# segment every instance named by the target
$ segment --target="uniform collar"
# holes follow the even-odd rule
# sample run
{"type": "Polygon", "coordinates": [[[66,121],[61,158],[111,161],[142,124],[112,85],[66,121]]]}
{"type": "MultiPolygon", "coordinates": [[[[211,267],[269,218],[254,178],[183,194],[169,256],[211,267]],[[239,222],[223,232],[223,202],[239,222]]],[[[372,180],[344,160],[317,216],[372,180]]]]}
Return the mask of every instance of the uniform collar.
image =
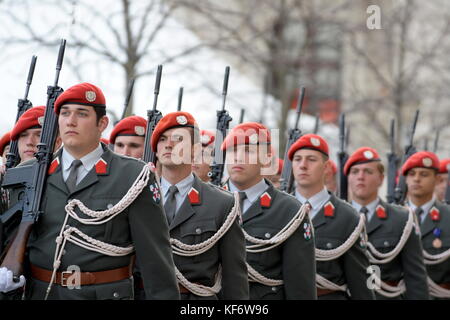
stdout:
{"type": "MultiPolygon", "coordinates": [[[[191,172],[187,177],[175,184],[175,185],[178,189],[180,196],[184,198],[190,190],[194,182],[194,176],[191,172]]],[[[163,194],[165,196],[168,192],[169,187],[173,184],[167,181],[164,177],[161,177],[161,186],[163,194]]]]}
{"type": "MultiPolygon", "coordinates": [[[[379,200],[378,196],[375,200],[368,204],[364,206],[365,207],[368,209],[367,218],[367,222],[370,221],[373,216],[375,212],[376,208],[380,202],[380,198],[379,200]]],[[[359,214],[361,207],[362,209],[363,206],[354,200],[352,200],[352,205],[356,210],[359,214]]]]}
{"type": "MultiPolygon", "coordinates": [[[[423,211],[422,222],[428,214],[430,210],[436,201],[436,198],[434,194],[432,198],[429,202],[428,202],[422,205],[421,207],[423,211]]],[[[408,206],[415,212],[417,208],[417,206],[413,203],[412,203],[410,199],[408,199],[408,206]]]]}
{"type": "Polygon", "coordinates": [[[324,187],[321,191],[317,193],[308,199],[299,193],[297,189],[295,191],[295,197],[303,204],[308,201],[311,206],[310,216],[311,220],[320,210],[330,198],[330,194],[326,188],[324,187]]]}
{"type": "Polygon", "coordinates": [[[231,192],[245,192],[248,200],[253,203],[269,188],[264,179],[261,179],[261,181],[251,187],[247,189],[243,190],[238,189],[232,182],[233,181],[229,180],[229,188],[231,192]]]}
{"type": "MultiPolygon", "coordinates": [[[[99,142],[99,144],[96,149],[95,149],[80,159],[85,170],[88,172],[94,167],[97,162],[102,156],[104,152],[104,151],[101,144],[99,142]]],[[[72,163],[75,158],[64,148],[63,147],[61,157],[62,163],[62,167],[63,171],[69,171],[72,163]]]]}

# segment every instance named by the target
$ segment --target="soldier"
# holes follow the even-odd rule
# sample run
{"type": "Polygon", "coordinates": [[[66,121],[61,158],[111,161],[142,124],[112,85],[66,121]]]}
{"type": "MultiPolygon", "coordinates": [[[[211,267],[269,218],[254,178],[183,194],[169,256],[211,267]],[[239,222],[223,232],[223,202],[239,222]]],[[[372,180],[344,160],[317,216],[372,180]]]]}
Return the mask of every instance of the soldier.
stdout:
{"type": "Polygon", "coordinates": [[[423,151],[414,154],[404,163],[401,169],[401,174],[405,176],[408,192],[408,205],[415,213],[420,224],[421,238],[424,252],[423,253],[428,274],[430,295],[436,298],[450,298],[450,255],[450,209],[437,200],[434,194],[435,185],[438,179],[439,160],[435,154],[431,152],[423,151]]]}
{"type": "Polygon", "coordinates": [[[384,167],[376,150],[368,147],[361,147],[352,154],[347,161],[344,168],[344,174],[348,176],[349,187],[352,197],[352,205],[357,211],[366,215],[366,225],[368,237],[371,262],[379,267],[382,284],[380,288],[376,288],[376,299],[405,299],[412,300],[429,299],[426,269],[424,265],[420,235],[417,230],[413,214],[401,207],[388,204],[380,199],[378,195],[378,190],[382,185],[384,177],[384,167]]]}
{"type": "Polygon", "coordinates": [[[161,164],[161,189],[171,237],[175,241],[173,248],[175,264],[180,273],[178,276],[181,299],[217,299],[219,291],[222,299],[248,299],[248,291],[247,270],[245,262],[245,238],[239,225],[236,205],[231,194],[213,185],[202,182],[192,171],[192,163],[199,134],[198,127],[192,115],[186,112],[172,112],[163,117],[156,126],[151,139],[151,146],[161,164]],[[196,248],[191,247],[196,244],[196,248]]]}
{"type": "MultiPolygon", "coordinates": [[[[134,251],[139,260],[147,299],[178,299],[179,295],[170,248],[167,224],[162,206],[158,202],[159,192],[153,174],[143,162],[115,154],[99,141],[101,134],[108,124],[104,94],[98,87],[88,83],[81,83],[70,88],[60,95],[53,106],[58,116],[59,131],[64,145],[55,155],[49,169],[39,220],[35,224],[28,242],[28,252],[26,297],[30,299],[63,299],[133,299],[131,271],[134,251]],[[72,209],[65,208],[72,198],[80,201],[89,209],[84,209],[75,204],[72,209]],[[133,192],[132,196],[126,195],[128,191],[133,192]]],[[[0,291],[7,292],[24,285],[24,277],[17,285],[11,281],[12,273],[4,268],[0,272],[0,291]]]]}
{"type": "Polygon", "coordinates": [[[274,174],[263,176],[271,182],[276,189],[279,189],[280,187],[280,180],[283,168],[283,163],[284,163],[283,159],[281,159],[277,157],[274,156],[271,163],[275,171],[277,172],[274,174]]]}
{"type": "Polygon", "coordinates": [[[442,202],[446,201],[445,200],[445,194],[447,189],[448,181],[448,166],[450,166],[450,158],[448,158],[440,160],[440,164],[438,177],[439,177],[435,187],[435,195],[437,199],[438,200],[442,202]]]}
{"type": "Polygon", "coordinates": [[[210,182],[210,176],[208,175],[210,171],[210,164],[212,163],[213,157],[212,158],[214,147],[215,135],[213,132],[206,130],[200,130],[200,141],[202,146],[201,151],[197,152],[192,166],[192,170],[196,175],[200,179],[205,182],[210,182]]]}
{"type": "MultiPolygon", "coordinates": [[[[34,159],[34,155],[37,151],[37,144],[39,143],[45,111],[45,106],[37,106],[27,110],[27,111],[22,114],[11,132],[11,140],[18,140],[18,151],[20,159],[20,164],[31,159],[34,159]]],[[[61,138],[58,136],[56,140],[54,150],[60,149],[61,144],[61,138]]]]}
{"type": "Polygon", "coordinates": [[[4,134],[0,140],[0,152],[2,159],[2,166],[1,164],[0,174],[3,174],[6,162],[6,155],[9,151],[9,147],[11,139],[10,136],[10,132],[8,132],[4,134]]]}
{"type": "Polygon", "coordinates": [[[315,278],[314,238],[310,221],[305,210],[295,198],[276,189],[269,180],[263,178],[263,168],[269,163],[272,156],[270,131],[259,123],[250,122],[237,125],[227,136],[222,145],[222,149],[227,151],[228,190],[239,192],[241,200],[242,218],[242,229],[251,237],[255,238],[255,242],[247,241],[247,262],[249,266],[250,286],[250,299],[256,300],[265,299],[316,299],[315,278]],[[252,250],[258,239],[268,241],[276,241],[278,245],[274,247],[268,244],[263,248],[252,250]],[[297,222],[297,227],[293,228],[290,234],[284,232],[285,240],[280,240],[279,232],[291,225],[293,221],[297,222]]]}
{"type": "Polygon", "coordinates": [[[336,194],[337,186],[337,168],[336,164],[333,160],[329,159],[329,161],[330,165],[326,168],[325,173],[325,186],[327,190],[334,194],[336,194]]]}
{"type": "Polygon", "coordinates": [[[123,155],[137,159],[142,159],[144,151],[144,144],[146,128],[147,124],[147,120],[139,116],[131,116],[125,118],[118,122],[111,132],[109,142],[114,145],[114,152],[118,154],[123,155]]]}
{"type": "Polygon", "coordinates": [[[329,192],[324,185],[324,171],[330,166],[327,142],[320,136],[313,134],[308,134],[303,136],[294,143],[288,151],[288,155],[292,163],[294,177],[297,184],[295,196],[302,203],[309,203],[311,207],[310,216],[314,227],[315,237],[317,268],[317,294],[319,299],[375,299],[373,290],[369,289],[367,283],[368,276],[366,272],[369,264],[364,241],[366,234],[364,230],[364,219],[348,204],[329,192]]]}

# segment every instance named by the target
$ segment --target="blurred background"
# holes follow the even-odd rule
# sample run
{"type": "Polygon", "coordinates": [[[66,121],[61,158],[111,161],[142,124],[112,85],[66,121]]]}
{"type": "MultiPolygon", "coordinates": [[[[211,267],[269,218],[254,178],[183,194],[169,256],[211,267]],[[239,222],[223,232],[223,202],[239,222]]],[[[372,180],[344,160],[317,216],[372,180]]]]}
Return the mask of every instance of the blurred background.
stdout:
{"type": "MultiPolygon", "coordinates": [[[[129,78],[136,78],[133,96],[128,113],[146,117],[146,110],[152,108],[155,73],[158,64],[164,65],[158,107],[163,114],[176,111],[179,87],[184,87],[182,109],[193,113],[202,129],[215,129],[216,111],[221,107],[222,84],[225,66],[231,66],[227,105],[233,120],[231,127],[238,123],[241,109],[245,110],[244,121],[258,121],[279,132],[279,152],[283,156],[287,129],[294,125],[299,86],[307,87],[300,127],[304,133],[312,132],[319,118],[318,133],[329,139],[334,160],[338,149],[338,118],[345,112],[349,154],[362,145],[377,148],[384,160],[390,149],[389,131],[391,118],[396,120],[395,150],[399,153],[403,150],[415,111],[421,110],[414,140],[418,150],[435,149],[439,157],[448,157],[450,153],[450,89],[450,2],[443,0],[422,1],[311,0],[109,0],[84,1],[80,0],[0,0],[0,84],[1,102],[0,133],[4,133],[12,128],[16,114],[17,99],[23,97],[27,73],[32,55],[37,55],[38,59],[29,98],[35,106],[46,104],[46,87],[53,83],[58,49],[61,37],[67,39],[66,53],[59,83],[63,89],[83,81],[98,85],[105,93],[111,124],[121,117],[129,78]],[[435,146],[436,133],[440,142],[435,146]]],[[[103,136],[109,138],[110,126],[103,136]]]]}

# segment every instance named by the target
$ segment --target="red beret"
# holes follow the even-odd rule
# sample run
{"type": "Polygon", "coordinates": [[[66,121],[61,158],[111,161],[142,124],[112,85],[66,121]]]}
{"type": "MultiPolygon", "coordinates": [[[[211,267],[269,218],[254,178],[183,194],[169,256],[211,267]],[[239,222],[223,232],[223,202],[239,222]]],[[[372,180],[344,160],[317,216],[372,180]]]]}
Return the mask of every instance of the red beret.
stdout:
{"type": "Polygon", "coordinates": [[[67,104],[73,104],[86,105],[96,107],[106,107],[106,101],[101,89],[94,85],[89,83],[82,83],[73,86],[69,88],[60,95],[56,100],[54,106],[54,110],[58,115],[62,105],[67,104]]]}
{"type": "Polygon", "coordinates": [[[440,164],[439,173],[448,173],[448,169],[447,169],[450,164],[450,158],[446,158],[441,160],[440,159],[440,164]]]}
{"type": "Polygon", "coordinates": [[[200,130],[200,141],[204,147],[205,147],[211,144],[215,141],[215,136],[214,132],[207,130],[200,130]]]}
{"type": "Polygon", "coordinates": [[[335,162],[331,159],[329,159],[329,163],[330,162],[333,175],[337,174],[337,166],[335,162]]]}
{"type": "Polygon", "coordinates": [[[151,137],[151,141],[152,151],[156,152],[159,139],[162,134],[169,129],[177,127],[186,127],[199,128],[194,118],[190,113],[182,111],[178,111],[180,112],[175,112],[169,113],[162,118],[158,123],[155,128],[151,137]]]}
{"type": "Polygon", "coordinates": [[[221,146],[221,150],[225,150],[236,145],[245,144],[257,145],[262,144],[270,145],[271,141],[270,131],[263,125],[259,123],[255,122],[247,122],[238,125],[234,127],[226,137],[224,141],[221,146]]]}
{"type": "Polygon", "coordinates": [[[284,161],[283,159],[279,158],[278,159],[278,170],[277,174],[281,174],[283,169],[284,161]]]}
{"type": "Polygon", "coordinates": [[[4,134],[0,140],[0,156],[2,155],[6,146],[10,144],[11,138],[11,132],[8,132],[4,134]]]}
{"type": "Polygon", "coordinates": [[[417,167],[421,168],[425,168],[439,170],[439,159],[434,153],[426,151],[420,151],[422,152],[417,152],[410,157],[408,159],[403,165],[401,169],[401,173],[405,176],[409,170],[417,167]]]}
{"type": "Polygon", "coordinates": [[[46,106],[37,106],[29,109],[24,113],[21,116],[15,125],[11,133],[11,140],[17,140],[22,132],[33,127],[42,127],[44,120],[45,110],[46,106]]]}
{"type": "Polygon", "coordinates": [[[288,152],[288,158],[292,161],[294,155],[297,150],[302,149],[309,149],[318,151],[328,156],[329,149],[326,140],[320,136],[315,134],[306,134],[301,137],[295,142],[293,143],[288,152]]]}
{"type": "Polygon", "coordinates": [[[117,136],[125,135],[126,136],[139,136],[144,137],[146,132],[147,120],[142,117],[138,116],[130,116],[123,119],[119,122],[117,124],[113,129],[110,136],[109,140],[111,144],[114,144],[117,136]]]}
{"type": "Polygon", "coordinates": [[[350,169],[353,165],[371,162],[377,161],[381,161],[381,160],[378,153],[375,149],[368,147],[362,147],[358,149],[348,158],[348,159],[345,164],[344,169],[344,175],[348,175],[350,169]]]}
{"type": "Polygon", "coordinates": [[[107,145],[109,145],[109,140],[105,138],[100,138],[100,141],[107,145]]]}

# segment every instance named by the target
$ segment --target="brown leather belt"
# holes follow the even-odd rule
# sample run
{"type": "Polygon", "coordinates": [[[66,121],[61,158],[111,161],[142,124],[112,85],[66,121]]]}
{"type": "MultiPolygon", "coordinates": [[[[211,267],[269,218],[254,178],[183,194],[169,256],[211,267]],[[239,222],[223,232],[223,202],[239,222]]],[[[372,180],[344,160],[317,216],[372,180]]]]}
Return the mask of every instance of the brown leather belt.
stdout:
{"type": "Polygon", "coordinates": [[[384,283],[390,286],[394,287],[398,286],[399,282],[400,281],[383,281],[384,283]]]}
{"type": "MultiPolygon", "coordinates": [[[[100,284],[114,282],[123,280],[127,279],[131,277],[129,265],[124,267],[110,270],[95,272],[80,272],[78,277],[74,278],[80,280],[78,284],[81,286],[86,285],[100,284]]],[[[48,270],[38,267],[34,265],[31,265],[31,277],[37,280],[49,283],[51,282],[52,272],[48,270]]],[[[74,274],[74,273],[67,271],[63,272],[57,272],[53,283],[66,287],[68,278],[74,274]]]]}
{"type": "Polygon", "coordinates": [[[336,292],[337,292],[336,290],[332,290],[326,289],[317,288],[317,296],[321,296],[336,292]]]}
{"type": "Polygon", "coordinates": [[[442,283],[437,285],[439,285],[439,286],[445,289],[450,290],[450,283],[442,283]]]}

